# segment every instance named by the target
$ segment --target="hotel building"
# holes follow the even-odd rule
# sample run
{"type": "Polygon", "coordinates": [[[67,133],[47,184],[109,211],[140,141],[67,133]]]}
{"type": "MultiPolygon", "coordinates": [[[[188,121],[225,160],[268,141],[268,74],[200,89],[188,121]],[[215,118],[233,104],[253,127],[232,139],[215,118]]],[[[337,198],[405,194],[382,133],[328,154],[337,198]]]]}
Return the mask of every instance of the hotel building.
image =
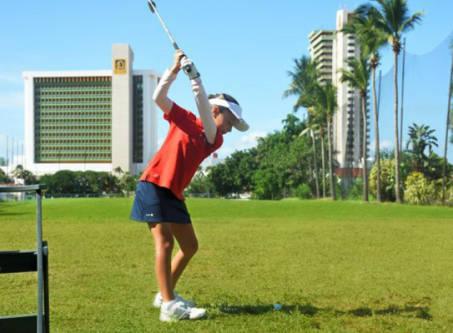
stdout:
{"type": "Polygon", "coordinates": [[[156,107],[152,99],[152,94],[157,84],[158,74],[152,70],[133,70],[133,53],[129,45],[115,44],[112,48],[112,70],[80,71],[24,72],[23,76],[25,87],[25,110],[24,167],[38,175],[55,172],[63,169],[77,171],[89,170],[113,172],[119,167],[125,172],[136,174],[145,168],[146,164],[157,150],[157,125],[156,107]]]}

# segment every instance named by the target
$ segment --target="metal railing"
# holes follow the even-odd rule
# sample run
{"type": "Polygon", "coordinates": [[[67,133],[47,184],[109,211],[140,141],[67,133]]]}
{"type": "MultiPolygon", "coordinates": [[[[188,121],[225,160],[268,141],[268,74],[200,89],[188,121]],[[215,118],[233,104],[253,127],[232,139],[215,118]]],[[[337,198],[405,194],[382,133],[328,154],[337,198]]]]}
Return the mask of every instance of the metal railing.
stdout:
{"type": "Polygon", "coordinates": [[[10,332],[12,331],[17,332],[34,331],[35,326],[38,333],[49,332],[49,315],[48,272],[47,255],[48,257],[47,243],[42,241],[42,197],[46,187],[45,185],[28,185],[24,186],[0,186],[0,193],[35,192],[37,201],[36,214],[36,237],[37,251],[4,251],[0,252],[0,273],[12,273],[36,271],[38,276],[38,289],[37,314],[32,316],[28,315],[8,317],[0,317],[0,331],[10,332]]]}

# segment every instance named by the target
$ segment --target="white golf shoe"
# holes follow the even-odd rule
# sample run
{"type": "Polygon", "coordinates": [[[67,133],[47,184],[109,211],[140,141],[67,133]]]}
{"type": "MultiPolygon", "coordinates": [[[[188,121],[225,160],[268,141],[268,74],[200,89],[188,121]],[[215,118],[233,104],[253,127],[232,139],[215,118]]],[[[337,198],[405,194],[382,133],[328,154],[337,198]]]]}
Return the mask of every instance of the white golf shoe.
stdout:
{"type": "Polygon", "coordinates": [[[166,322],[170,322],[182,320],[193,320],[200,319],[206,316],[206,311],[205,309],[190,307],[180,301],[174,300],[169,302],[164,302],[161,307],[160,316],[160,321],[166,322]]]}
{"type": "MultiPolygon", "coordinates": [[[[178,293],[174,292],[175,301],[176,300],[182,302],[188,306],[189,307],[194,307],[195,305],[195,303],[191,301],[187,300],[186,300],[181,296],[178,293]]],[[[159,292],[157,293],[156,294],[153,303],[153,307],[156,308],[161,308],[162,302],[163,304],[163,299],[161,293],[159,292]]]]}

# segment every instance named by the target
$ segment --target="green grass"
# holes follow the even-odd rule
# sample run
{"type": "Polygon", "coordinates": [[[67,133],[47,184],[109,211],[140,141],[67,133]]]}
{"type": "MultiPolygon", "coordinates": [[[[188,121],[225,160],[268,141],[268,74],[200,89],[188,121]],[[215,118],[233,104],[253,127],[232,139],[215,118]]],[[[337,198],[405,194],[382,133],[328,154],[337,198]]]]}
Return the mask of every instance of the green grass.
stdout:
{"type": "MultiPolygon", "coordinates": [[[[437,207],[421,207],[343,202],[286,200],[281,202],[190,199],[188,204],[200,242],[200,249],[179,284],[178,291],[209,310],[209,320],[164,325],[158,321],[158,311],[149,307],[157,286],[153,274],[153,241],[146,226],[127,220],[132,199],[60,199],[44,201],[44,238],[49,241],[50,254],[51,328],[53,332],[352,332],[453,332],[453,209],[437,207]],[[272,307],[276,302],[283,305],[282,311],[274,311],[272,307]]],[[[19,203],[0,203],[0,249],[34,249],[34,202],[19,203]]],[[[32,274],[0,275],[0,315],[35,312],[36,275],[32,274]]]]}

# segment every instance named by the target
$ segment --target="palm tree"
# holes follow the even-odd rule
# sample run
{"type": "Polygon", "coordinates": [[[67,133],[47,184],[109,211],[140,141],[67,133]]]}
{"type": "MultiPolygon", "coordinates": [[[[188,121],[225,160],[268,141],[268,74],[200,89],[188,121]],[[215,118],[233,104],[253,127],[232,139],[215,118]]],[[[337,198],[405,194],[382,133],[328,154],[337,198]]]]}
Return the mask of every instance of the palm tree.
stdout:
{"type": "Polygon", "coordinates": [[[293,107],[295,112],[298,111],[301,107],[308,108],[314,105],[314,93],[318,84],[318,80],[319,74],[316,63],[309,57],[303,56],[299,59],[294,59],[295,66],[293,71],[289,71],[288,74],[291,79],[290,87],[284,92],[284,97],[297,96],[297,99],[293,107]]]}
{"type": "MultiPolygon", "coordinates": [[[[375,10],[376,19],[375,24],[377,29],[381,30],[386,36],[393,49],[394,57],[394,123],[395,145],[395,187],[396,201],[400,203],[402,202],[400,186],[400,151],[399,147],[398,118],[398,57],[401,50],[401,39],[403,34],[414,28],[417,23],[421,22],[423,14],[420,11],[410,15],[407,3],[407,0],[375,0],[378,6],[375,10]]],[[[363,5],[361,10],[368,12],[374,10],[371,4],[363,5]]]]}
{"type": "MultiPolygon", "coordinates": [[[[318,78],[319,74],[315,62],[311,60],[311,57],[303,56],[299,59],[294,59],[295,66],[293,71],[289,71],[288,74],[291,78],[290,86],[284,93],[284,97],[297,96],[297,99],[293,107],[296,113],[301,107],[307,108],[308,109],[314,105],[314,92],[318,83],[318,78]]],[[[313,148],[315,186],[317,198],[319,198],[319,182],[316,149],[316,142],[315,137],[312,131],[320,125],[312,119],[313,120],[309,120],[309,128],[311,128],[313,148]]]]}
{"type": "Polygon", "coordinates": [[[293,95],[297,96],[297,100],[293,107],[295,111],[302,107],[306,108],[312,117],[317,119],[317,123],[322,129],[323,125],[323,120],[327,126],[328,145],[329,167],[331,195],[332,199],[336,200],[336,191],[333,164],[332,133],[331,127],[334,113],[337,107],[336,94],[336,88],[330,83],[322,86],[319,81],[319,74],[316,63],[307,56],[303,56],[295,61],[295,68],[293,72],[287,72],[292,79],[290,86],[284,93],[284,98],[293,95]]]}
{"type": "Polygon", "coordinates": [[[334,171],[333,158],[333,146],[332,133],[333,117],[337,109],[337,91],[334,85],[330,82],[325,84],[317,86],[316,91],[314,95],[315,102],[315,106],[314,111],[320,118],[325,120],[327,126],[328,152],[328,165],[330,185],[330,192],[332,200],[336,200],[336,184],[334,171]]]}
{"type": "Polygon", "coordinates": [[[321,165],[322,187],[322,197],[325,198],[326,196],[326,176],[325,155],[326,157],[325,148],[325,135],[327,124],[326,113],[320,108],[315,106],[309,109],[308,110],[309,117],[309,121],[312,122],[316,129],[315,134],[318,133],[320,141],[321,149],[321,165]]]}
{"type": "Polygon", "coordinates": [[[363,201],[369,201],[367,156],[367,130],[368,126],[367,119],[367,93],[370,77],[370,67],[367,60],[368,58],[368,54],[362,50],[360,57],[351,59],[347,62],[349,69],[341,69],[342,76],[340,81],[349,83],[350,86],[358,90],[361,98],[361,108],[363,128],[362,142],[363,158],[363,201]]]}
{"type": "Polygon", "coordinates": [[[430,155],[431,155],[433,146],[438,146],[437,139],[434,135],[435,130],[426,125],[422,125],[420,126],[414,123],[413,125],[409,127],[409,140],[407,144],[407,148],[410,153],[414,156],[414,165],[416,171],[423,172],[425,163],[428,160],[428,156],[424,154],[427,147],[430,155]]]}
{"type": "Polygon", "coordinates": [[[447,113],[446,128],[446,132],[444,146],[444,156],[442,176],[442,203],[445,204],[446,192],[446,181],[447,171],[448,159],[447,160],[448,145],[449,128],[453,125],[450,122],[451,103],[453,91],[453,38],[450,44],[450,48],[452,52],[452,61],[450,73],[450,81],[449,86],[448,105],[447,113]]]}
{"type": "Polygon", "coordinates": [[[376,70],[380,62],[380,57],[379,50],[383,47],[386,42],[386,36],[382,31],[376,28],[376,21],[379,16],[374,7],[369,8],[363,7],[359,7],[354,13],[350,22],[344,27],[343,32],[355,35],[359,43],[361,52],[369,54],[369,62],[371,70],[372,84],[373,104],[375,139],[375,160],[377,173],[376,188],[376,198],[378,202],[382,202],[381,193],[381,182],[380,149],[379,118],[376,88],[376,70]]]}
{"type": "Polygon", "coordinates": [[[307,126],[307,128],[303,130],[300,134],[300,137],[304,135],[309,134],[312,140],[313,162],[314,171],[315,185],[316,196],[318,200],[320,198],[319,183],[318,169],[317,164],[317,158],[316,139],[315,135],[317,128],[318,130],[318,124],[312,121],[310,121],[310,117],[307,126]]]}

